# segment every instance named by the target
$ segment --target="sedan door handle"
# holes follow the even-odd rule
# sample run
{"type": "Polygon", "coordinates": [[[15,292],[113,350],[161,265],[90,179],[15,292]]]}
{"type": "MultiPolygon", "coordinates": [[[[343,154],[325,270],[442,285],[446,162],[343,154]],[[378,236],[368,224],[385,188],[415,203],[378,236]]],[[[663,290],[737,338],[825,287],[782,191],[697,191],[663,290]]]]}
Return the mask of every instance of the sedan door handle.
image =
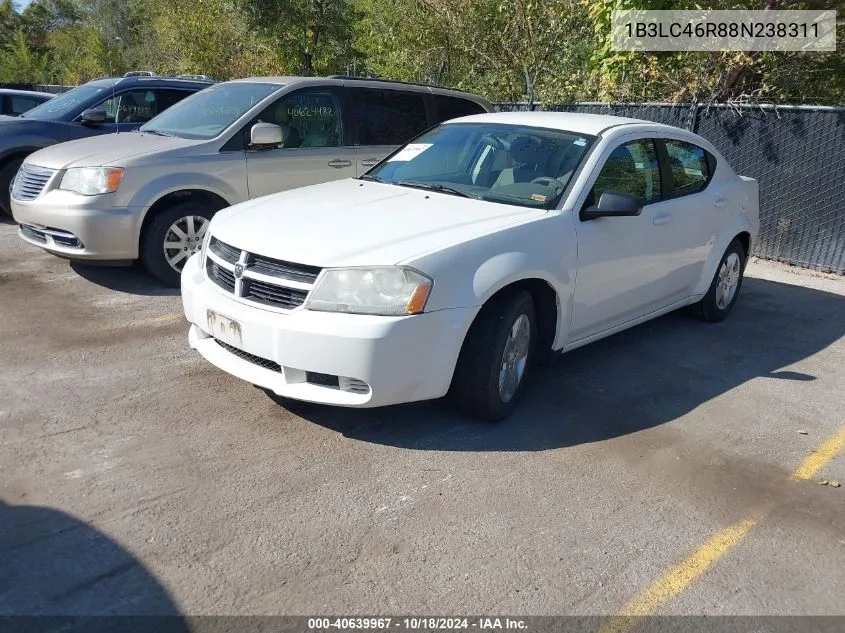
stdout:
{"type": "Polygon", "coordinates": [[[653,225],[662,225],[667,224],[672,221],[673,217],[668,214],[665,214],[657,216],[653,219],[653,225]]]}
{"type": "Polygon", "coordinates": [[[727,202],[726,199],[720,196],[720,197],[716,198],[714,205],[717,208],[723,208],[727,202]]]}
{"type": "Polygon", "coordinates": [[[348,167],[352,165],[351,161],[343,159],[333,159],[335,160],[328,161],[328,165],[334,168],[348,167]]]}
{"type": "Polygon", "coordinates": [[[361,161],[361,165],[366,167],[370,167],[373,166],[379,162],[379,159],[375,158],[370,158],[366,159],[362,159],[361,161]]]}

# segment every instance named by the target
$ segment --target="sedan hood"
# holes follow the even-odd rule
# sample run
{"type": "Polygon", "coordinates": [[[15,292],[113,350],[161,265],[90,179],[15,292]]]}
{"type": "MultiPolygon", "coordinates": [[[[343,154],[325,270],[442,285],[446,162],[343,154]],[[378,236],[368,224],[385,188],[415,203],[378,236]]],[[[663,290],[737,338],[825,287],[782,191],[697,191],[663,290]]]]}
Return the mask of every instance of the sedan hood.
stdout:
{"type": "Polygon", "coordinates": [[[275,194],[237,205],[217,214],[209,228],[215,237],[235,247],[278,259],[323,267],[338,266],[386,265],[409,263],[416,256],[456,244],[507,226],[545,215],[545,210],[501,204],[374,182],[346,179],[275,194]]]}
{"type": "Polygon", "coordinates": [[[197,141],[161,136],[140,132],[125,132],[99,135],[67,142],[41,150],[29,156],[27,162],[31,164],[54,169],[66,169],[72,167],[120,166],[128,166],[127,162],[149,154],[189,146],[197,143],[197,141]]]}

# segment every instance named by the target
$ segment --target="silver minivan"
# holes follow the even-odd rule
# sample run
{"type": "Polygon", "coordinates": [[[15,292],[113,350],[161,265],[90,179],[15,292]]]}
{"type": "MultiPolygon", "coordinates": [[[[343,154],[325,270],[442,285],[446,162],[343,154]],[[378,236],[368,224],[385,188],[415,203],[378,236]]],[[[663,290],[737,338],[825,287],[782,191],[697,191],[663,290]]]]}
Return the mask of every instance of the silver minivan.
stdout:
{"type": "Polygon", "coordinates": [[[140,258],[150,272],[168,285],[179,285],[179,273],[190,255],[199,249],[210,218],[218,210],[243,201],[292,188],[361,175],[404,142],[442,120],[493,110],[491,104],[481,97],[437,87],[369,79],[336,76],[327,78],[280,77],[244,79],[216,84],[179,102],[134,132],[88,138],[49,147],[28,156],[12,183],[11,206],[22,239],[64,258],[126,264],[140,258]]]}

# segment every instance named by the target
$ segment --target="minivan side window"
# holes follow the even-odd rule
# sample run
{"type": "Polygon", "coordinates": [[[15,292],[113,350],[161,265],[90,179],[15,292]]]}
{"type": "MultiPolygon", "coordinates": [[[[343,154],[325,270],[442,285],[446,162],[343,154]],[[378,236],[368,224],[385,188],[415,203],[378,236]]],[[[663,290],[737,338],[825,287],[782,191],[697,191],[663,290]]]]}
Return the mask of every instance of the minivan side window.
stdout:
{"type": "Polygon", "coordinates": [[[687,195],[700,192],[706,187],[710,179],[710,171],[707,152],[698,146],[685,142],[665,138],[664,142],[669,159],[669,165],[672,176],[673,189],[675,196],[687,195]]]}
{"type": "Polygon", "coordinates": [[[469,115],[486,113],[486,111],[482,106],[471,100],[441,95],[435,95],[434,98],[437,114],[436,121],[441,122],[455,118],[469,115]]]}
{"type": "Polygon", "coordinates": [[[281,98],[267,107],[258,117],[258,121],[279,125],[283,132],[282,148],[302,148],[337,147],[343,145],[343,130],[340,104],[337,97],[332,92],[308,91],[301,91],[281,98]]]}
{"type": "Polygon", "coordinates": [[[643,204],[660,200],[662,196],[660,172],[656,149],[652,139],[639,139],[622,145],[614,149],[603,166],[586,201],[585,206],[597,204],[602,193],[607,192],[623,193],[635,197],[643,204]]]}
{"type": "Polygon", "coordinates": [[[423,93],[383,89],[356,88],[350,91],[356,106],[356,122],[358,129],[358,141],[360,145],[400,145],[429,128],[427,118],[423,93]]]}
{"type": "Polygon", "coordinates": [[[100,104],[94,107],[99,110],[104,110],[106,114],[105,123],[145,123],[157,114],[156,101],[156,96],[153,90],[144,89],[130,90],[109,98],[100,104]]]}

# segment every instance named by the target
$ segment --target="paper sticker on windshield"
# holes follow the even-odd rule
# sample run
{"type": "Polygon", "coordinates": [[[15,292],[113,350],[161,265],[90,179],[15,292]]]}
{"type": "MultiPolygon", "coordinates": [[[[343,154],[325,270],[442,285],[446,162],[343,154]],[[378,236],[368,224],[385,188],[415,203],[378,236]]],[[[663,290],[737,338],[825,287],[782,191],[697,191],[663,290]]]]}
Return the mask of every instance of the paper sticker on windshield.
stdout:
{"type": "Polygon", "coordinates": [[[547,196],[540,194],[538,194],[534,193],[536,194],[531,194],[531,199],[540,202],[544,202],[547,200],[547,196]]]}
{"type": "Polygon", "coordinates": [[[406,146],[394,156],[390,158],[388,162],[401,161],[410,161],[433,145],[429,143],[414,143],[406,146]]]}
{"type": "Polygon", "coordinates": [[[573,145],[579,146],[583,146],[586,145],[586,139],[581,138],[573,142],[573,145]]]}

